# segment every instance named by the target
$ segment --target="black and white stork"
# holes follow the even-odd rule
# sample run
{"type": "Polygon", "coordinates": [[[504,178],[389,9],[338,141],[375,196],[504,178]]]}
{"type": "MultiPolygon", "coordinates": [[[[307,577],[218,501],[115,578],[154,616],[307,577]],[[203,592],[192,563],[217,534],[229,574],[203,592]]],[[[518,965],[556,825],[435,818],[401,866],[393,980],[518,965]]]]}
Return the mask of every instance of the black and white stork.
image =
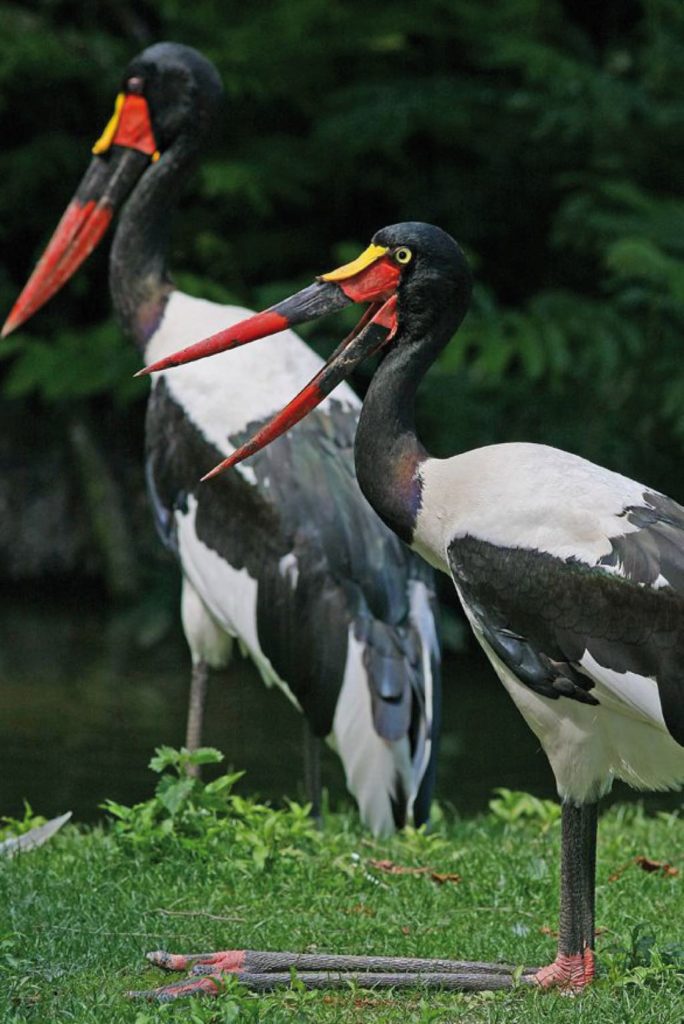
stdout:
{"type": "MultiPolygon", "coordinates": [[[[524,984],[582,989],[594,976],[594,911],[597,802],[617,778],[641,790],[679,788],[684,781],[684,509],[664,495],[567,452],[532,443],[498,444],[440,459],[430,457],[415,434],[414,405],[418,383],[465,316],[471,295],[471,274],[460,248],[445,231],[420,223],[404,223],[380,230],[362,256],[266,312],[169,358],[168,366],[255,340],[261,329],[274,330],[352,301],[371,303],[356,332],[344,342],[297,398],[208,477],[258,451],[312,409],[360,360],[377,351],[383,355],[365,398],[355,442],[357,476],[364,493],[386,523],[429,562],[451,576],[469,622],[503,684],[543,746],[554,772],[563,806],[559,951],[553,964],[523,973],[524,984]]],[[[309,972],[311,985],[340,984],[338,971],[368,969],[375,984],[433,983],[454,988],[502,988],[512,984],[510,970],[493,964],[305,957],[232,951],[198,958],[204,976],[153,992],[164,999],[195,990],[211,992],[222,969],[243,972],[283,970],[293,965],[309,972]]],[[[197,960],[157,953],[150,958],[160,965],[180,970],[197,960]]]]}
{"type": "MultiPolygon", "coordinates": [[[[321,360],[291,331],[285,330],[268,346],[265,375],[263,354],[251,351],[156,378],[149,398],[146,426],[146,476],[157,528],[183,570],[182,619],[194,666],[191,708],[200,705],[208,667],[228,662],[234,638],[254,662],[266,683],[278,685],[305,716],[315,737],[327,737],[338,752],[364,822],[378,835],[409,822],[426,822],[433,787],[440,698],[440,665],[433,580],[423,563],[384,526],[361,495],[354,476],[353,443],[361,403],[346,384],[305,425],[250,466],[207,487],[198,487],[197,470],[230,453],[277,408],[281,385],[291,386],[321,367],[321,360]]],[[[94,157],[46,250],[6,322],[3,335],[21,325],[66,282],[101,239],[117,211],[121,209],[110,255],[110,289],[118,319],[147,362],[174,351],[187,337],[200,337],[250,314],[248,310],[197,299],[175,289],[165,270],[169,225],[180,192],[209,133],[222,90],[217,70],[197,50],[162,42],[146,49],[128,65],[112,119],[94,148],[94,157]]],[[[188,745],[198,745],[197,719],[190,716],[188,745]]]]}

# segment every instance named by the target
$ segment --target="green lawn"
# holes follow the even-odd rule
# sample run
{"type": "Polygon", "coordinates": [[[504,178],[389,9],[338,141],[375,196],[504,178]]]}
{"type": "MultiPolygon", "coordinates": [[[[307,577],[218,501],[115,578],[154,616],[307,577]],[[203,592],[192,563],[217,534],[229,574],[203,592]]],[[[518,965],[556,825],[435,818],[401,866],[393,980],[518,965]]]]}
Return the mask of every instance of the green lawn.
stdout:
{"type": "Polygon", "coordinates": [[[167,774],[156,799],[138,809],[123,825],[87,831],[69,825],[45,847],[0,863],[0,1022],[94,1022],[144,1024],[155,1021],[227,1024],[232,1021],[497,1022],[576,1021],[681,1024],[684,1017],[684,890],[681,874],[646,871],[633,860],[641,855],[682,868],[682,819],[675,814],[646,815],[637,807],[615,807],[602,818],[599,835],[598,904],[600,978],[591,990],[576,998],[519,989],[494,995],[408,992],[370,993],[351,989],[327,994],[292,991],[257,997],[231,986],[219,999],[182,1001],[167,1005],[128,1002],[123,991],[160,984],[165,976],[145,965],[144,952],[158,948],[184,952],[228,948],[319,950],[503,960],[521,964],[552,960],[557,902],[558,822],[550,805],[511,795],[500,801],[497,812],[468,821],[439,818],[432,835],[411,833],[385,841],[372,841],[357,826],[353,815],[328,815],[323,833],[316,833],[299,807],[276,812],[228,795],[228,787],[191,792],[167,774]],[[460,876],[460,881],[435,882],[427,873],[395,874],[370,865],[373,859],[460,876]],[[529,815],[512,820],[520,809],[529,815]]]}

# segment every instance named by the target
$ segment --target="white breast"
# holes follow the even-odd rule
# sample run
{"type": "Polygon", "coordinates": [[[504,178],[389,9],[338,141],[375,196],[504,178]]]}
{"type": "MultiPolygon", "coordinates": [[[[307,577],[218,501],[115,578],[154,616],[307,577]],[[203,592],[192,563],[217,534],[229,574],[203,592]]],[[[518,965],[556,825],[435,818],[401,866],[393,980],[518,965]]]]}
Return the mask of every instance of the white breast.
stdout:
{"type": "MultiPolygon", "coordinates": [[[[250,422],[263,419],[279,411],[316,373],[324,363],[293,331],[288,330],[245,346],[154,375],[163,378],[172,396],[207,439],[225,456],[234,450],[227,436],[244,431],[250,422]]],[[[169,299],[162,322],[146,347],[145,358],[148,364],[251,316],[251,311],[240,307],[223,305],[174,292],[169,299]]],[[[343,383],[333,393],[336,400],[357,409],[361,402],[348,385],[343,383]]],[[[329,403],[329,397],[320,405],[324,411],[329,403]]]]}
{"type": "Polygon", "coordinates": [[[480,448],[445,460],[429,459],[421,466],[422,504],[417,521],[414,547],[441,570],[449,573],[447,550],[452,538],[470,535],[500,546],[527,547],[565,558],[575,556],[592,564],[612,549],[608,537],[630,532],[636,529],[620,514],[626,505],[643,503],[644,486],[569,453],[546,446],[526,443],[510,443],[480,448]]]}

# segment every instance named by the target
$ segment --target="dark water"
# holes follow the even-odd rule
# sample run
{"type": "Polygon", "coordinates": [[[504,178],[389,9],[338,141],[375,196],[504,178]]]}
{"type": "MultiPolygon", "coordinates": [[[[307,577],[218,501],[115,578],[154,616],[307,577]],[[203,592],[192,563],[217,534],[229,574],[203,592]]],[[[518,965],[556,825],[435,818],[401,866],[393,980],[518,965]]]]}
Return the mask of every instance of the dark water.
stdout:
{"type": "MultiPolygon", "coordinates": [[[[189,670],[188,654],[179,626],[154,644],[134,613],[112,614],[89,599],[65,604],[21,597],[0,602],[0,814],[20,815],[24,796],[37,812],[50,816],[71,809],[78,820],[95,820],[99,803],[106,797],[129,804],[149,797],[156,778],[146,767],[156,745],[183,743],[189,670]]],[[[494,786],[528,790],[543,796],[554,796],[553,779],[544,755],[473,641],[467,653],[447,656],[444,675],[444,724],[437,796],[466,815],[485,809],[494,786]]],[[[227,765],[247,771],[242,789],[274,800],[286,795],[301,796],[301,718],[278,691],[266,689],[252,666],[238,656],[230,670],[212,676],[205,741],[225,752],[227,765]]],[[[322,767],[332,806],[347,798],[341,768],[334,754],[326,750],[322,767]]],[[[649,806],[677,806],[679,796],[646,797],[649,806]]],[[[616,786],[616,798],[632,798],[627,789],[616,786]]]]}

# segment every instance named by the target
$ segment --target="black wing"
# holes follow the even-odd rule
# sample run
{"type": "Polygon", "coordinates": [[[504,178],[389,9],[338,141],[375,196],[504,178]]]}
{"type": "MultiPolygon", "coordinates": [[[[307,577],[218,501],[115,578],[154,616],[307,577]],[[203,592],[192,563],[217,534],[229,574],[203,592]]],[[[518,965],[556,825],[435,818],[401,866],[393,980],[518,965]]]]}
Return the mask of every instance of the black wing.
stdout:
{"type": "Polygon", "coordinates": [[[580,670],[579,661],[587,651],[599,665],[619,673],[631,672],[656,679],[666,726],[678,743],[684,744],[684,596],[670,587],[651,588],[622,575],[572,559],[562,559],[537,550],[499,546],[468,536],[453,540],[448,551],[451,571],[464,599],[482,629],[486,640],[519,680],[545,696],[597,703],[591,679],[580,670]]]}
{"type": "MultiPolygon", "coordinates": [[[[173,512],[184,509],[190,494],[198,501],[195,529],[200,540],[237,570],[244,568],[257,583],[257,628],[261,649],[296,696],[317,735],[329,735],[347,657],[347,624],[364,646],[376,731],[388,741],[410,734],[416,714],[424,710],[425,692],[421,655],[425,640],[410,614],[409,597],[411,581],[422,581],[433,594],[432,572],[385,527],[360,494],[353,471],[353,440],[357,416],[334,401],[326,414],[316,413],[249,461],[257,481],[256,487],[237,472],[226,473],[201,485],[198,478],[224,456],[208,442],[172,398],[162,379],[155,386],[148,405],[147,434],[148,477],[158,527],[166,544],[173,549],[173,512]],[[294,556],[296,571],[287,571],[287,560],[294,556]]],[[[229,438],[236,447],[261,424],[250,423],[243,434],[229,438]]],[[[434,687],[440,688],[436,651],[433,655],[434,687]]]]}

